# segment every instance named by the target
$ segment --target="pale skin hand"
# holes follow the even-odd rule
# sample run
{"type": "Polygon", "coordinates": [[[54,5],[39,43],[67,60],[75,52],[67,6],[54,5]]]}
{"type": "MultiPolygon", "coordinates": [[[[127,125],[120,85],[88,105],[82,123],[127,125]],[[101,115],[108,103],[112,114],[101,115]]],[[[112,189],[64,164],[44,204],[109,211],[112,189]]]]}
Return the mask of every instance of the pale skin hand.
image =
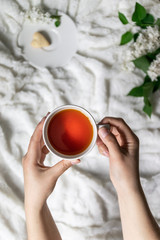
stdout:
{"type": "Polygon", "coordinates": [[[98,148],[101,154],[109,157],[110,169],[110,177],[113,184],[117,192],[118,196],[122,226],[124,240],[160,240],[160,230],[150,211],[144,194],[141,185],[139,175],[139,142],[137,137],[132,131],[126,123],[121,119],[105,117],[100,123],[109,123],[111,127],[110,131],[102,127],[99,131],[99,136],[97,140],[98,148]]]}
{"type": "Polygon", "coordinates": [[[47,205],[46,201],[48,197],[53,191],[57,181],[60,176],[70,167],[75,164],[77,164],[81,161],[79,159],[71,161],[65,160],[60,161],[56,165],[52,167],[48,167],[44,165],[45,158],[48,151],[43,141],[42,134],[42,130],[44,122],[46,117],[45,116],[37,126],[31,138],[27,153],[22,160],[24,176],[25,203],[26,221],[27,226],[28,240],[61,240],[61,237],[55,224],[47,205]]]}
{"type": "Polygon", "coordinates": [[[131,188],[136,188],[140,184],[139,175],[139,142],[138,138],[132,131],[124,122],[122,119],[110,118],[104,118],[101,123],[108,123],[111,125],[110,132],[104,131],[104,138],[102,138],[104,128],[99,130],[99,137],[97,140],[97,144],[100,152],[104,155],[109,156],[110,166],[110,177],[116,190],[122,190],[122,188],[126,189],[131,188]]]}

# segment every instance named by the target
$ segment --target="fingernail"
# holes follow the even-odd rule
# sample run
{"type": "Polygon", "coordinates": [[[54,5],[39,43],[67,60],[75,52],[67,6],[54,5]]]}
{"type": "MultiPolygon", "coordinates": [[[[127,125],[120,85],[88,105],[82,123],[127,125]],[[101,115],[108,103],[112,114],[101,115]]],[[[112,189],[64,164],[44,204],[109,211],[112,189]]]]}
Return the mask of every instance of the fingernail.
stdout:
{"type": "Polygon", "coordinates": [[[45,117],[47,117],[50,113],[51,112],[48,112],[45,117]]]}
{"type": "Polygon", "coordinates": [[[72,160],[71,163],[72,165],[76,165],[76,164],[80,163],[80,159],[75,159],[77,160],[72,160]]]}
{"type": "Polygon", "coordinates": [[[103,138],[104,138],[109,134],[109,130],[103,127],[101,128],[100,128],[99,132],[98,132],[100,137],[103,138]]]}

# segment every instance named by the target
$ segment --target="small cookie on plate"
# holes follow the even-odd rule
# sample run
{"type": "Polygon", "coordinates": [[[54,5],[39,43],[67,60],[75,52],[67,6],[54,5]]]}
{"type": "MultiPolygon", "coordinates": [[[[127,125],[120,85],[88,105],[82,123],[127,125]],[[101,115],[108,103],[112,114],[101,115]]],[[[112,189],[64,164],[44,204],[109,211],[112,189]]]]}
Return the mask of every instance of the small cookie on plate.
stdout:
{"type": "Polygon", "coordinates": [[[32,47],[37,48],[48,47],[50,44],[50,42],[46,39],[44,35],[39,32],[35,32],[33,36],[33,38],[31,44],[32,47]]]}

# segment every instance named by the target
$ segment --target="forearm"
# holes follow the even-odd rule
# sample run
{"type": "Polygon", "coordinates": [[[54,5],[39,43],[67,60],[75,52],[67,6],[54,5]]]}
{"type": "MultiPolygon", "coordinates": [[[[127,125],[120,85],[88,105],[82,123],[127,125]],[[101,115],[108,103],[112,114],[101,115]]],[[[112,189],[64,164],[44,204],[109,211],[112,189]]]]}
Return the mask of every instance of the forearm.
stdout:
{"type": "Polygon", "coordinates": [[[150,211],[144,194],[141,185],[139,185],[139,187],[135,190],[128,190],[125,192],[119,192],[118,195],[119,204],[120,208],[120,212],[122,224],[123,234],[124,240],[160,240],[160,230],[150,211]]]}
{"type": "Polygon", "coordinates": [[[48,208],[47,204],[46,204],[40,209],[31,209],[31,207],[26,205],[25,207],[26,215],[26,222],[27,226],[28,240],[62,240],[58,230],[54,221],[48,208]]]}

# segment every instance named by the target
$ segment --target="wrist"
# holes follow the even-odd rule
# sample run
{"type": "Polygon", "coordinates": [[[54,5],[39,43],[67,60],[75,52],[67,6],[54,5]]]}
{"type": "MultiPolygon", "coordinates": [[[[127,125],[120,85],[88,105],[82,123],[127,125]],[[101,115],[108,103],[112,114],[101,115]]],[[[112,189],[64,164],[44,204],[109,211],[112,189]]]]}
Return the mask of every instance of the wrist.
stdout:
{"type": "Polygon", "coordinates": [[[141,194],[143,192],[142,187],[140,181],[136,181],[138,182],[134,184],[126,184],[120,187],[116,188],[116,193],[117,191],[118,198],[125,198],[127,195],[127,199],[130,195],[131,196],[135,194],[141,194]]]}
{"type": "Polygon", "coordinates": [[[38,202],[34,203],[33,201],[28,201],[30,200],[25,199],[24,204],[26,215],[28,214],[32,214],[41,213],[43,211],[47,204],[45,200],[45,202],[37,203],[38,202]]]}

